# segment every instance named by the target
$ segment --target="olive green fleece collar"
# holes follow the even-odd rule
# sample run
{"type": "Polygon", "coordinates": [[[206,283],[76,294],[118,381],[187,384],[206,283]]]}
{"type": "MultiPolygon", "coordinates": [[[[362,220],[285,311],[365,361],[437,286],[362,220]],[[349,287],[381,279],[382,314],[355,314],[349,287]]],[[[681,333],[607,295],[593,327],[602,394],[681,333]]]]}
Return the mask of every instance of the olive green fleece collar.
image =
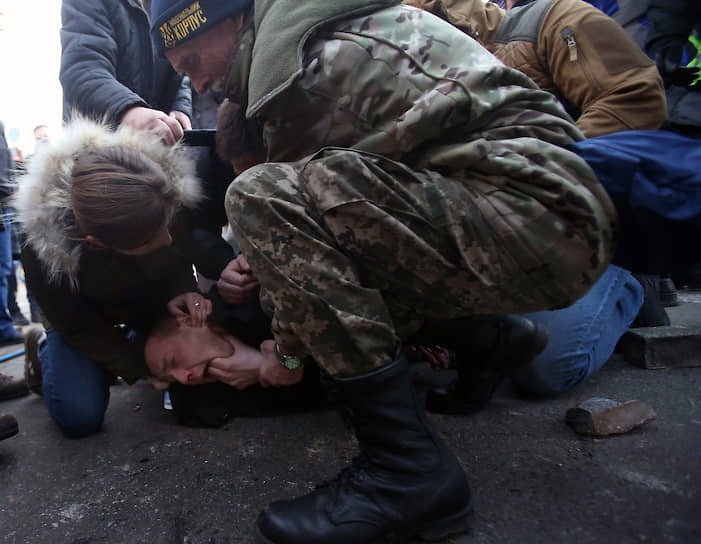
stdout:
{"type": "Polygon", "coordinates": [[[256,0],[254,4],[255,30],[255,40],[249,78],[247,117],[252,117],[274,96],[289,86],[302,71],[301,63],[304,44],[311,34],[322,25],[338,20],[357,17],[363,14],[399,4],[402,0],[317,0],[311,1],[289,0],[256,0]]]}

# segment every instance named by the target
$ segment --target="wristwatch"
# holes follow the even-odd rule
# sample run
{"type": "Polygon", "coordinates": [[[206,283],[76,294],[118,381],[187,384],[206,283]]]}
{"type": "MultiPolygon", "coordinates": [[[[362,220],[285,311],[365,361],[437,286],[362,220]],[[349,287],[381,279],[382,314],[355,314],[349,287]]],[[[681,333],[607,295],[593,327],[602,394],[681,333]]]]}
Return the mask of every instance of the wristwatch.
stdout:
{"type": "Polygon", "coordinates": [[[289,370],[294,370],[304,365],[304,362],[302,358],[296,356],[286,355],[281,353],[279,349],[279,344],[275,343],[274,351],[280,362],[283,366],[289,370]]]}

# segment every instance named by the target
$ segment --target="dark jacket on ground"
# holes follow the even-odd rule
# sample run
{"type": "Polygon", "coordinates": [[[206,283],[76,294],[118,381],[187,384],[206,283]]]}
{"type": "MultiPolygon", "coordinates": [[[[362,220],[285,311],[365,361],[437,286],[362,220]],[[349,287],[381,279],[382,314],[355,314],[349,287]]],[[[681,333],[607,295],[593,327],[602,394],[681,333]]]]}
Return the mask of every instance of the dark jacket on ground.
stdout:
{"type": "Polygon", "coordinates": [[[25,227],[27,242],[23,249],[22,260],[28,285],[39,302],[46,326],[54,328],[68,344],[105,369],[131,383],[147,373],[143,356],[143,336],[172,297],[183,292],[195,290],[191,260],[186,258],[172,246],[144,256],[129,256],[95,247],[75,239],[75,221],[71,209],[70,192],[71,172],[76,159],[84,149],[116,145],[121,145],[142,151],[163,168],[177,202],[183,207],[195,207],[200,200],[201,190],[191,162],[184,159],[177,148],[167,148],[153,136],[124,127],[113,131],[86,121],[73,122],[58,142],[34,156],[19,184],[14,202],[18,217],[25,227]],[[127,338],[127,332],[136,331],[136,341],[127,338]]]}
{"type": "Polygon", "coordinates": [[[191,92],[188,80],[178,75],[166,60],[155,55],[149,33],[149,16],[139,0],[63,0],[61,38],[62,49],[60,79],[63,88],[64,120],[68,120],[74,108],[84,115],[99,119],[105,116],[108,122],[117,124],[127,109],[136,106],[150,107],[166,112],[177,110],[191,116],[191,92]]]}

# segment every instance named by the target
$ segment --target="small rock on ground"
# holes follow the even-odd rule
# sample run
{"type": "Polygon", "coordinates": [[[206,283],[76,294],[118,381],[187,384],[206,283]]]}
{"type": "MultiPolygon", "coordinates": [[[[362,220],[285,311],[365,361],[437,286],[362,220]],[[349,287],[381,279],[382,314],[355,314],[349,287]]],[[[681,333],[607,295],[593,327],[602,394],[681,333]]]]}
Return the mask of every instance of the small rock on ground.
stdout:
{"type": "Polygon", "coordinates": [[[565,421],[576,433],[594,436],[605,436],[615,434],[622,434],[656,419],[657,414],[651,407],[639,400],[632,400],[624,402],[603,398],[592,398],[580,403],[577,407],[567,410],[565,421]]]}

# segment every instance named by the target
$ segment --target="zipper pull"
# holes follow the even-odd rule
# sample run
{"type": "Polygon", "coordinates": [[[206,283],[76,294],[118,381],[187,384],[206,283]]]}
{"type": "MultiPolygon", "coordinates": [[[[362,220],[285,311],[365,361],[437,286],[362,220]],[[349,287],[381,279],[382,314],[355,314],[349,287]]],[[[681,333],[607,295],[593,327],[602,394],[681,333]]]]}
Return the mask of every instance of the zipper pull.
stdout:
{"type": "Polygon", "coordinates": [[[578,59],[577,44],[573,33],[569,27],[564,28],[561,33],[563,38],[566,42],[569,50],[569,61],[575,61],[578,59]]]}

